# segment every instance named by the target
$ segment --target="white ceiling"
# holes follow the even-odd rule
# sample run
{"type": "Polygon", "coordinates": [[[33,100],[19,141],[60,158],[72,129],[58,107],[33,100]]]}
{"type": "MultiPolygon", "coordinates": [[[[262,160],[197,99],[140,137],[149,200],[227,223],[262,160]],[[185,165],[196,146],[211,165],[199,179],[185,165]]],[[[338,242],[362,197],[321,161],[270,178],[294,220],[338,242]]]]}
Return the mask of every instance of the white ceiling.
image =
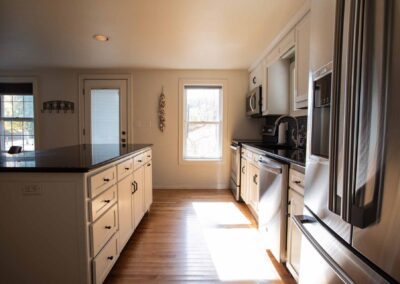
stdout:
{"type": "Polygon", "coordinates": [[[7,69],[46,67],[109,68],[162,68],[185,69],[238,69],[247,68],[262,52],[296,12],[301,8],[305,0],[62,0],[0,0],[0,68],[7,69]],[[111,41],[104,43],[94,41],[91,36],[97,33],[109,35],[111,41]]]}

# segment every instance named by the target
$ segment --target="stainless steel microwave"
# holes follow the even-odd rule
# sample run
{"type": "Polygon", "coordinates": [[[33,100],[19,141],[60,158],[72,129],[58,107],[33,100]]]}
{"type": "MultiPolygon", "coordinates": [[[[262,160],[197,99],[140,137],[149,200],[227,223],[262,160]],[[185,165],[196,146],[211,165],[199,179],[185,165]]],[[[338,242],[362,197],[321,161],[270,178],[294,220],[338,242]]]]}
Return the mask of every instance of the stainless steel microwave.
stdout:
{"type": "Polygon", "coordinates": [[[246,99],[246,114],[249,116],[261,116],[262,114],[262,89],[261,85],[256,87],[247,94],[246,99]]]}

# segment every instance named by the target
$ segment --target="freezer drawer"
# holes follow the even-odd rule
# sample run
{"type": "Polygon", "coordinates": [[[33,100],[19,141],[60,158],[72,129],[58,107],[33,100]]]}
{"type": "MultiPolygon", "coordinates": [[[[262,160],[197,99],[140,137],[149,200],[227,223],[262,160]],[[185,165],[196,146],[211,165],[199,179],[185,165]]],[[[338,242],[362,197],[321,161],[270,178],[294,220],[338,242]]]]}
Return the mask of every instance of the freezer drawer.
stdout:
{"type": "MultiPolygon", "coordinates": [[[[356,255],[353,252],[349,247],[340,241],[317,220],[310,214],[308,215],[296,215],[293,219],[296,225],[302,233],[302,245],[300,266],[299,279],[299,283],[388,283],[384,278],[375,271],[356,255]]],[[[307,208],[303,212],[308,213],[307,208]]]]}

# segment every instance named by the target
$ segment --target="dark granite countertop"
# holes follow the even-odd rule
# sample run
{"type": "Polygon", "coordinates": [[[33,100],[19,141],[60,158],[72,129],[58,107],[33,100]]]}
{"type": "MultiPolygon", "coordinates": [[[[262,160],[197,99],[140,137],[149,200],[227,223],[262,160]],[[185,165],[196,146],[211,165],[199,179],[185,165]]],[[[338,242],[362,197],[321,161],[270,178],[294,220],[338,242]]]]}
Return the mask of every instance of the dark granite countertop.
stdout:
{"type": "Polygon", "coordinates": [[[251,147],[263,152],[266,155],[272,158],[285,162],[290,163],[294,163],[303,167],[305,167],[306,151],[303,149],[295,149],[288,147],[278,147],[275,145],[268,145],[260,143],[247,143],[243,143],[243,145],[251,147]]]}
{"type": "Polygon", "coordinates": [[[118,144],[82,144],[40,151],[28,152],[24,152],[16,155],[4,154],[0,154],[0,172],[87,172],[135,153],[152,146],[152,144],[129,144],[125,147],[122,147],[118,144]]]}

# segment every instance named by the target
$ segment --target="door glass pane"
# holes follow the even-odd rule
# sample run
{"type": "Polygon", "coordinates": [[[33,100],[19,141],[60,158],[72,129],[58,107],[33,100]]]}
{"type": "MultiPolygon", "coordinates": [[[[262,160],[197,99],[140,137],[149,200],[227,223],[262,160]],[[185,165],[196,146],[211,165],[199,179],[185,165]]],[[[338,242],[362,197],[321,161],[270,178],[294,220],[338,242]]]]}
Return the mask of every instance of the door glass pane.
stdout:
{"type": "Polygon", "coordinates": [[[92,144],[119,144],[120,138],[119,134],[120,132],[120,124],[119,117],[120,119],[119,108],[119,89],[91,89],[91,130],[92,144]]]}

